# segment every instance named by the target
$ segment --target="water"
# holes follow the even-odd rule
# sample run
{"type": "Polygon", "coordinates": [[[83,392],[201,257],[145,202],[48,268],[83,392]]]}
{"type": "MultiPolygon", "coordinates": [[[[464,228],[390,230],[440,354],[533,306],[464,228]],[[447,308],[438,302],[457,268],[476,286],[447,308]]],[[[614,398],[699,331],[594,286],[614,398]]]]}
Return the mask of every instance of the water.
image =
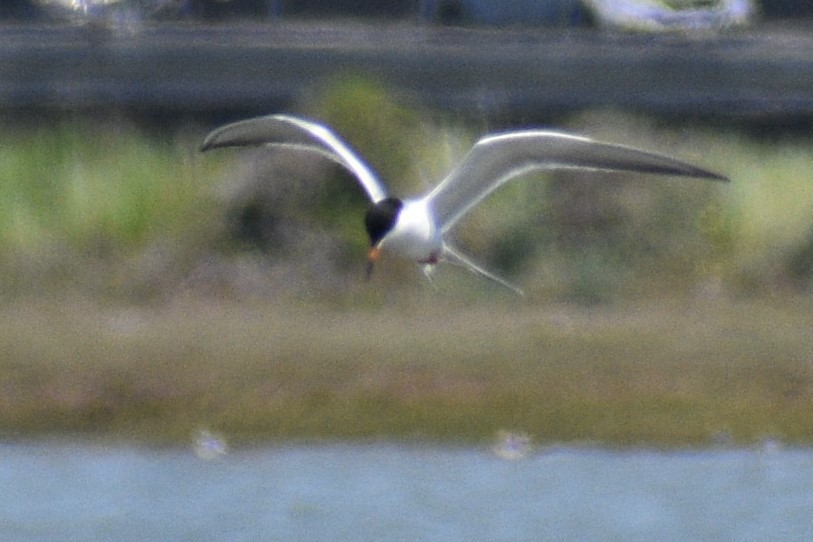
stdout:
{"type": "Polygon", "coordinates": [[[163,450],[56,443],[39,444],[0,444],[0,541],[133,540],[407,541],[676,540],[755,540],[813,540],[813,451],[776,448],[687,452],[613,451],[568,448],[542,451],[513,462],[498,458],[487,450],[361,445],[251,449],[209,454],[206,461],[189,450],[163,450]]]}

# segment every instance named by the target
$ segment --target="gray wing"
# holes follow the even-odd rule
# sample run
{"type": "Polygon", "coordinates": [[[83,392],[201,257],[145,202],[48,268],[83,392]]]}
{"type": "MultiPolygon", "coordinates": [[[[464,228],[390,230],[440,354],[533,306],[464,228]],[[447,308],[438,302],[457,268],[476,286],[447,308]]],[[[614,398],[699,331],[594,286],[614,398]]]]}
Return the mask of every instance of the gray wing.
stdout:
{"type": "Polygon", "coordinates": [[[597,142],[589,139],[556,132],[531,130],[487,136],[480,140],[469,152],[455,169],[435,188],[426,197],[437,218],[440,229],[446,231],[471,209],[489,194],[507,181],[535,170],[577,169],[617,171],[629,171],[711,179],[727,182],[726,177],[669,157],[628,147],[597,142]]]}
{"type": "Polygon", "coordinates": [[[376,202],[386,197],[386,190],[374,172],[349,145],[326,126],[310,121],[286,115],[270,115],[237,122],[223,126],[209,133],[200,147],[201,151],[224,147],[269,145],[310,150],[341,165],[355,176],[372,201],[376,202]]]}

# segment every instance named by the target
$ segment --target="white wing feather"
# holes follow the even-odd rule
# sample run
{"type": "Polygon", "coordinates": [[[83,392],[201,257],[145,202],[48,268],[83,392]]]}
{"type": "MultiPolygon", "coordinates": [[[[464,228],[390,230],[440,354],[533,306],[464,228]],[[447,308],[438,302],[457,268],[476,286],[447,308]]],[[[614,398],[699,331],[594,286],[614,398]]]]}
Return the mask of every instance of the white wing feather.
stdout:
{"type": "Polygon", "coordinates": [[[436,187],[426,197],[436,217],[438,226],[442,232],[447,231],[464,215],[493,191],[508,181],[535,170],[578,169],[617,171],[629,171],[711,179],[725,181],[725,177],[666,156],[622,146],[597,142],[586,138],[550,131],[529,130],[512,132],[484,137],[474,146],[455,169],[436,187]]]}
{"type": "Polygon", "coordinates": [[[386,197],[386,190],[376,174],[349,145],[326,126],[310,121],[286,115],[270,115],[237,122],[220,127],[208,134],[201,146],[202,151],[223,147],[269,145],[309,150],[338,163],[354,175],[371,200],[376,202],[386,197]]]}

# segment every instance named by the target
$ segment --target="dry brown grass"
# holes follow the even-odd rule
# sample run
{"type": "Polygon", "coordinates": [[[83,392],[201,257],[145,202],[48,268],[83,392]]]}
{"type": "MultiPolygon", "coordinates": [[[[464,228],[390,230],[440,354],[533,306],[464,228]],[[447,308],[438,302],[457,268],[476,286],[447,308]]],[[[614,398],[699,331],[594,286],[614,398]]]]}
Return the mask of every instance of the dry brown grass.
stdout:
{"type": "Polygon", "coordinates": [[[489,440],[498,429],[527,431],[537,442],[584,441],[616,445],[703,446],[720,439],[746,443],[768,437],[794,443],[813,443],[813,305],[807,300],[712,302],[662,300],[593,307],[478,302],[470,306],[426,299],[424,303],[345,309],[314,304],[246,304],[187,301],[151,308],[108,307],[75,300],[17,302],[0,308],[0,430],[8,436],[76,433],[145,441],[183,441],[201,426],[216,430],[235,440],[414,439],[451,442],[489,440]]]}

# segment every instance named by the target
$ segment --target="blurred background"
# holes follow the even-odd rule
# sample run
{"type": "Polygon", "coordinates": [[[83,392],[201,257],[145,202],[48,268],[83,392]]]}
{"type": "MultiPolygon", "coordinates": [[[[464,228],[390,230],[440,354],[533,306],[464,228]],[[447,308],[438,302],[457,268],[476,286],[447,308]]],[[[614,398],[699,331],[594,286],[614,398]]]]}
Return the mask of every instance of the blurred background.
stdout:
{"type": "Polygon", "coordinates": [[[793,0],[3,0],[0,4],[0,488],[0,538],[10,540],[337,540],[810,540],[813,508],[813,144],[813,3],[793,0]],[[730,184],[636,175],[562,172],[534,175],[500,189],[455,228],[455,241],[471,257],[525,289],[524,297],[458,268],[439,266],[431,285],[414,264],[383,260],[370,281],[365,280],[364,196],[346,172],[312,157],[265,148],[198,152],[205,134],[222,123],[283,111],[327,122],[364,156],[396,195],[411,196],[434,186],[484,132],[544,126],[669,154],[728,176],[730,184]]]}
{"type": "MultiPolygon", "coordinates": [[[[770,330],[770,359],[782,360],[785,373],[767,378],[778,395],[792,384],[795,401],[812,399],[808,332],[813,282],[813,33],[813,9],[805,2],[589,0],[385,0],[11,0],[0,6],[0,287],[5,350],[0,429],[9,432],[80,430],[185,439],[198,417],[216,428],[269,436],[308,434],[309,425],[274,425],[267,417],[280,397],[277,371],[303,360],[331,364],[333,348],[347,348],[372,365],[394,356],[404,364],[368,383],[314,379],[311,371],[284,374],[329,397],[322,402],[297,396],[303,413],[334,412],[338,382],[384,401],[411,398],[412,378],[446,399],[443,378],[484,379],[426,366],[422,360],[395,350],[428,330],[411,325],[428,314],[485,316],[481,309],[493,306],[505,329],[551,330],[545,320],[591,322],[596,310],[618,318],[638,310],[678,333],[688,333],[708,310],[735,352],[751,352],[755,330],[770,330]],[[366,242],[360,218],[367,202],[348,175],[327,163],[267,149],[198,153],[203,136],[221,123],[279,111],[327,121],[366,157],[396,194],[417,194],[436,183],[484,132],[540,125],[670,154],[731,177],[730,185],[632,175],[560,173],[533,176],[501,190],[457,228],[457,241],[467,252],[527,290],[523,300],[459,269],[440,267],[433,288],[413,266],[385,261],[370,283],[362,279],[366,242]],[[258,401],[253,415],[234,427],[248,389],[258,401]],[[321,350],[285,322],[298,310],[300,327],[320,337],[321,350]],[[766,326],[777,319],[777,310],[792,328],[766,326]],[[347,328],[325,324],[345,313],[347,328]],[[370,314],[381,327],[364,335],[370,314]],[[719,322],[743,318],[736,331],[719,322]],[[250,370],[229,364],[251,358],[250,370]],[[398,347],[383,338],[400,335],[398,347]]],[[[534,363],[548,356],[531,339],[507,335],[498,339],[505,354],[534,363]]],[[[346,434],[424,431],[444,439],[413,416],[411,424],[366,426],[348,414],[346,434]]],[[[697,345],[696,358],[731,359],[716,335],[697,345]]],[[[766,430],[728,422],[698,428],[691,441],[737,425],[748,439],[766,430]]],[[[615,340],[634,349],[652,338],[619,329],[615,340]]],[[[468,358],[447,343],[458,339],[430,334],[436,351],[468,358]]],[[[463,430],[465,438],[479,438],[495,429],[489,424],[463,430]]],[[[793,434],[810,440],[809,414],[793,434]]],[[[626,354],[650,366],[650,349],[626,354]]],[[[453,388],[452,399],[466,399],[468,387],[453,388]]],[[[323,422],[313,432],[346,426],[323,422]]],[[[458,325],[478,330],[487,320],[458,325]]],[[[409,413],[395,400],[392,413],[409,413]]],[[[538,431],[557,434],[550,423],[538,431]]]]}
{"type": "Polygon", "coordinates": [[[624,288],[754,292],[785,288],[807,292],[813,272],[813,216],[807,169],[812,102],[808,28],[810,10],[800,3],[727,1],[674,3],[563,0],[492,3],[478,1],[339,2],[250,0],[120,1],[22,0],[5,4],[0,95],[4,127],[3,203],[4,289],[11,293],[72,288],[91,295],[162,296],[192,284],[262,295],[320,290],[317,297],[356,285],[364,237],[354,220],[365,201],[343,182],[314,182],[339,174],[325,165],[269,153],[220,153],[205,160],[195,150],[202,133],[221,122],[286,110],[328,121],[367,157],[398,194],[410,194],[432,186],[483,132],[526,126],[551,126],[674,154],[725,173],[737,181],[730,187],[601,176],[554,175],[507,190],[459,233],[491,231],[473,250],[544,297],[600,299],[624,288]],[[341,210],[326,204],[342,198],[341,210]]]}

